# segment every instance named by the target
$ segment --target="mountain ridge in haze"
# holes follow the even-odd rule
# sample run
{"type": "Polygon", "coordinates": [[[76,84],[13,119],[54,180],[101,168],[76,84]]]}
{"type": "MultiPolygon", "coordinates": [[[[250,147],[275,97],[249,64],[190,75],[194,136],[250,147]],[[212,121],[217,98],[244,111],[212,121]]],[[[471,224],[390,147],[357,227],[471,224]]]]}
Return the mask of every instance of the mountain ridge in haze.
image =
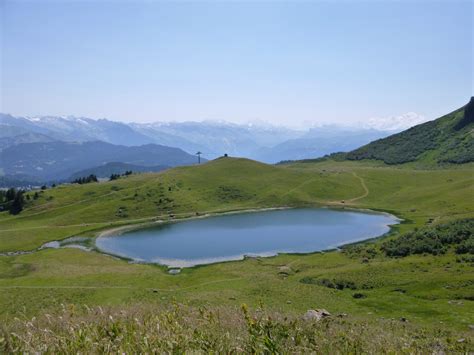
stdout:
{"type": "Polygon", "coordinates": [[[205,158],[212,159],[227,154],[234,156],[243,156],[269,163],[275,163],[282,160],[311,158],[343,150],[347,151],[367,143],[374,139],[384,137],[394,132],[383,130],[375,130],[368,128],[367,124],[359,127],[347,127],[336,125],[310,126],[304,130],[272,125],[261,121],[244,124],[237,124],[223,121],[185,122],[127,123],[110,121],[106,119],[97,120],[73,116],[61,117],[46,116],[29,118],[0,114],[0,124],[4,127],[9,127],[11,134],[0,138],[0,150],[19,143],[29,143],[25,136],[18,137],[22,134],[31,133],[31,143],[45,141],[85,142],[98,140],[117,145],[137,146],[147,144],[157,144],[180,148],[192,154],[200,150],[205,158]]]}
{"type": "Polygon", "coordinates": [[[113,162],[119,162],[143,166],[169,166],[190,165],[198,163],[196,156],[189,154],[180,149],[153,144],[131,147],[116,145],[100,141],[75,143],[71,142],[53,141],[55,142],[25,143],[9,147],[0,152],[0,161],[3,172],[7,177],[21,176],[23,180],[44,181],[56,181],[68,179],[75,172],[113,162]]]}

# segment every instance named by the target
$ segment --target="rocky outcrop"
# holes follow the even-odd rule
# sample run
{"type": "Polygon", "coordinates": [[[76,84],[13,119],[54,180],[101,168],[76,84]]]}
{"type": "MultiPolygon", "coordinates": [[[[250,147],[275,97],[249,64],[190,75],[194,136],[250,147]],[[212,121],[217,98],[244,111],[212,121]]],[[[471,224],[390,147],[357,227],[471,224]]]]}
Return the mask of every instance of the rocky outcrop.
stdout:
{"type": "Polygon", "coordinates": [[[327,310],[323,309],[315,309],[317,310],[310,309],[312,310],[308,310],[303,316],[303,320],[308,321],[319,321],[324,318],[331,316],[331,315],[327,310]]]}

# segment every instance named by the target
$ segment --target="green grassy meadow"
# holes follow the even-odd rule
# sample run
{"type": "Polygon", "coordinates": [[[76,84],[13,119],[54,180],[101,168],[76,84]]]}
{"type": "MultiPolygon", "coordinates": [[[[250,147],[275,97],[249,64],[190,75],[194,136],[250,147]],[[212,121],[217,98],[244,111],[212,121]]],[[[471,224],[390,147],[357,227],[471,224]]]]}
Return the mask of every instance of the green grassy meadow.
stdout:
{"type": "MultiPolygon", "coordinates": [[[[169,275],[163,266],[132,263],[99,253],[69,248],[43,250],[24,255],[0,256],[0,318],[7,322],[20,315],[29,316],[59,309],[62,304],[98,306],[129,307],[138,303],[161,307],[177,302],[190,307],[239,307],[244,303],[256,308],[262,302],[268,310],[297,317],[309,309],[324,308],[334,314],[347,313],[351,319],[375,322],[391,319],[405,318],[414,326],[455,331],[463,337],[470,337],[469,325],[474,324],[474,264],[460,260],[452,251],[440,256],[419,255],[402,258],[388,258],[379,253],[367,262],[360,254],[335,251],[302,255],[281,255],[269,258],[255,258],[184,269],[177,275],[169,275]],[[357,290],[339,290],[305,282],[301,280],[322,277],[349,280],[358,285],[357,290]],[[364,298],[354,299],[355,292],[363,293],[364,298]]],[[[35,250],[46,242],[81,235],[92,238],[102,230],[124,225],[189,217],[210,213],[285,206],[324,206],[364,208],[390,212],[405,220],[384,238],[391,238],[415,228],[462,218],[474,218],[474,168],[469,164],[448,168],[427,170],[367,162],[341,162],[299,163],[271,166],[244,159],[224,158],[198,166],[177,168],[155,174],[137,174],[111,182],[61,186],[43,191],[39,199],[31,202],[19,216],[0,213],[0,253],[35,250]]],[[[368,242],[378,246],[379,239],[368,242]]]]}

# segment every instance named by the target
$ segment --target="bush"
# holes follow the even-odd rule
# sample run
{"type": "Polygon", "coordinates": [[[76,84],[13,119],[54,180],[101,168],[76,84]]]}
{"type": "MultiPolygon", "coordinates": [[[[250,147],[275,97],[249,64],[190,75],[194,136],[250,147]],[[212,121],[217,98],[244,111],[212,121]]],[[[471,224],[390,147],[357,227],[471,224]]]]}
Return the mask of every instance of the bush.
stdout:
{"type": "Polygon", "coordinates": [[[348,289],[355,290],[358,288],[356,284],[352,281],[340,279],[335,279],[331,280],[326,278],[319,279],[306,276],[308,277],[303,277],[300,281],[301,283],[308,284],[313,284],[326,287],[329,288],[340,290],[348,289]]]}
{"type": "Polygon", "coordinates": [[[469,239],[465,240],[458,245],[455,250],[457,254],[465,254],[467,253],[474,254],[474,238],[472,235],[469,239]]]}
{"type": "Polygon", "coordinates": [[[362,258],[362,260],[368,260],[366,261],[373,259],[377,256],[378,252],[376,247],[373,245],[369,244],[356,244],[352,245],[342,246],[342,252],[346,255],[351,258],[362,258]]]}
{"type": "Polygon", "coordinates": [[[474,253],[474,219],[464,219],[432,227],[424,228],[407,233],[397,238],[388,241],[382,244],[381,249],[387,256],[394,257],[403,257],[414,254],[428,254],[437,255],[446,253],[453,246],[457,254],[470,253],[474,253]]]}

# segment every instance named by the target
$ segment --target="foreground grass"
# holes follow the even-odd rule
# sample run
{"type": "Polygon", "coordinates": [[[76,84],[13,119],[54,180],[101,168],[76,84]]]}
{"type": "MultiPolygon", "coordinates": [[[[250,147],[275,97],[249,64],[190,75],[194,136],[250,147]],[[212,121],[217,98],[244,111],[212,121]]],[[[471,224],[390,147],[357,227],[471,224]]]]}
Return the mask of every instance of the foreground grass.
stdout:
{"type": "Polygon", "coordinates": [[[140,306],[130,307],[126,310],[82,307],[63,307],[62,312],[44,315],[30,319],[17,319],[6,328],[0,329],[0,351],[14,353],[20,352],[77,353],[180,353],[184,352],[255,353],[299,353],[314,352],[327,354],[368,353],[443,353],[447,352],[468,353],[474,349],[470,336],[449,331],[435,331],[414,326],[402,320],[387,320],[381,319],[372,322],[362,321],[343,314],[333,315],[318,321],[286,316],[260,308],[252,312],[244,304],[240,312],[238,308],[193,308],[175,304],[171,307],[152,308],[140,306]]]}

